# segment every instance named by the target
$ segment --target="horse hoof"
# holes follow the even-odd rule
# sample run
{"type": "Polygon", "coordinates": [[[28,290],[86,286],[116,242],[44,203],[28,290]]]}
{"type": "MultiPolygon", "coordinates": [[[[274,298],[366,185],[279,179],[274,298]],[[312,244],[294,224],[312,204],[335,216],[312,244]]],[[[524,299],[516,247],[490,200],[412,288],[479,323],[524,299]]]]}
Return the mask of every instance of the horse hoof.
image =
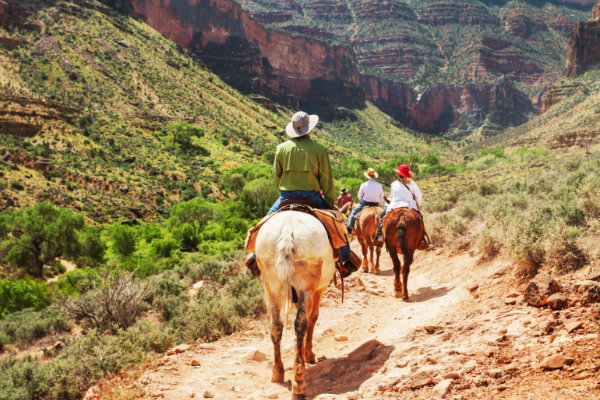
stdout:
{"type": "Polygon", "coordinates": [[[407,295],[406,297],[402,297],[402,301],[407,302],[409,302],[409,299],[407,295]]]}
{"type": "Polygon", "coordinates": [[[395,291],[395,298],[401,298],[402,296],[401,291],[395,291]]]}
{"type": "Polygon", "coordinates": [[[275,370],[274,368],[272,375],[272,382],[282,383],[284,380],[284,371],[283,369],[279,370],[275,370]]]}
{"type": "Polygon", "coordinates": [[[306,400],[306,394],[299,394],[293,393],[292,400],[306,400]]]}

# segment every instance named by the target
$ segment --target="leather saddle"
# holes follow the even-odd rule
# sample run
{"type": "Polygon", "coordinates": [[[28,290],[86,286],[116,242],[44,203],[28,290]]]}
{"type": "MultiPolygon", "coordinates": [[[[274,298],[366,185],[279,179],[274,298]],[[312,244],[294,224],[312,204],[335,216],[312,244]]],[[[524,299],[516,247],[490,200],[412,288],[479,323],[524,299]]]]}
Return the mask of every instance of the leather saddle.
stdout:
{"type": "Polygon", "coordinates": [[[341,214],[338,210],[324,209],[318,209],[313,201],[301,198],[299,199],[287,199],[282,201],[278,211],[265,217],[255,226],[249,230],[246,238],[245,247],[247,251],[254,252],[254,248],[257,234],[264,223],[274,215],[281,212],[292,211],[305,212],[317,218],[323,225],[327,232],[331,244],[334,250],[337,250],[345,245],[349,244],[348,234],[345,222],[341,214]]]}

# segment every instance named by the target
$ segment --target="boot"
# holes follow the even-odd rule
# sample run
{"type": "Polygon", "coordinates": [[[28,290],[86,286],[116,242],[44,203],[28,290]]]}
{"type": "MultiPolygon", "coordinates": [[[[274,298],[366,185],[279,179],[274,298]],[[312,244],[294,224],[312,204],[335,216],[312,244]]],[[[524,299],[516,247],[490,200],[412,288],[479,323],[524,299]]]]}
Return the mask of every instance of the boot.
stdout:
{"type": "Polygon", "coordinates": [[[249,253],[245,260],[246,267],[247,266],[255,277],[260,278],[260,270],[257,264],[254,253],[249,253]]]}
{"type": "Polygon", "coordinates": [[[382,246],[384,241],[382,233],[382,229],[383,225],[382,221],[380,220],[378,224],[377,231],[374,238],[374,244],[379,247],[381,247],[382,246]]]}
{"type": "Polygon", "coordinates": [[[424,236],[418,248],[420,250],[426,250],[430,248],[430,240],[428,234],[425,232],[424,236]]]}

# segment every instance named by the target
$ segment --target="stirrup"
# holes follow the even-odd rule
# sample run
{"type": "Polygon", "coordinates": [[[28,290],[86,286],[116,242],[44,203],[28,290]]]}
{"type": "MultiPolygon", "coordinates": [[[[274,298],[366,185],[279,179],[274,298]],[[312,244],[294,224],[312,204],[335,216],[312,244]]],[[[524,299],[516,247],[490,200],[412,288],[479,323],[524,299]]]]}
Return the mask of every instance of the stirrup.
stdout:
{"type": "Polygon", "coordinates": [[[378,247],[384,246],[383,245],[383,238],[382,234],[378,234],[380,235],[375,235],[374,240],[374,244],[378,247]]]}

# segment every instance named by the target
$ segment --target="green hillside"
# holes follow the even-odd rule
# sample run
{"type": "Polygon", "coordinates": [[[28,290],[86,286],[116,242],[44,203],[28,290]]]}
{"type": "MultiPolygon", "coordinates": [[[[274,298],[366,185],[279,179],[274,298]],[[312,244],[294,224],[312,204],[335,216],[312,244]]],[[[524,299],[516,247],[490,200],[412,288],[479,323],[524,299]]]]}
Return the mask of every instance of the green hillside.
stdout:
{"type": "MultiPolygon", "coordinates": [[[[219,184],[222,174],[232,167],[252,163],[270,163],[269,153],[284,138],[278,134],[295,111],[271,104],[267,99],[250,99],[232,89],[169,41],[139,21],[114,14],[111,10],[96,2],[61,1],[30,16],[27,27],[7,27],[0,29],[0,36],[20,43],[14,49],[0,48],[2,60],[1,103],[3,133],[0,137],[0,151],[9,154],[2,165],[2,207],[31,205],[37,200],[47,200],[82,211],[99,222],[118,216],[152,217],[180,201],[185,190],[220,199],[228,196],[219,184]],[[189,138],[175,137],[185,126],[181,120],[198,128],[189,138]],[[22,138],[23,130],[38,131],[31,137],[22,138]],[[22,127],[8,134],[16,122],[22,127]],[[32,164],[43,166],[32,170],[32,164]]],[[[369,160],[398,154],[431,152],[435,150],[405,129],[395,126],[392,120],[372,106],[362,110],[340,110],[341,119],[324,125],[315,135],[331,149],[335,165],[347,157],[363,157],[369,160]]]]}

